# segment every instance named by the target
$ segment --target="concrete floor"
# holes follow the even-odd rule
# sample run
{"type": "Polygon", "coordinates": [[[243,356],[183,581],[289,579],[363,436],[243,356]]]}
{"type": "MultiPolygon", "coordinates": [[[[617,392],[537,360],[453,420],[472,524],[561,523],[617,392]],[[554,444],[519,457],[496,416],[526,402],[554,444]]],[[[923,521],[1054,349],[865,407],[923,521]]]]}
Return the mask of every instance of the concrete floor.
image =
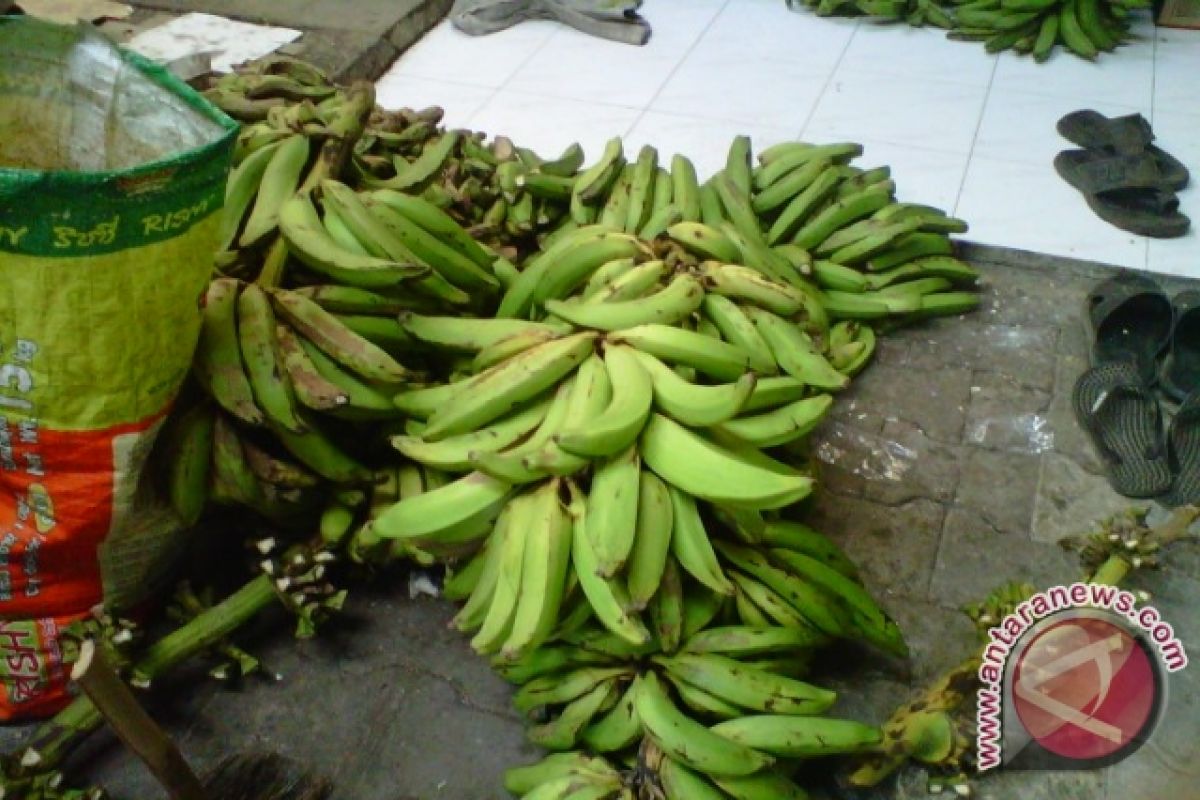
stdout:
{"type": "MultiPolygon", "coordinates": [[[[822,491],[811,507],[811,522],[838,538],[908,635],[914,653],[909,670],[857,651],[828,658],[817,680],[842,689],[838,714],[879,721],[909,694],[970,652],[974,628],[956,608],[1007,579],[1026,579],[1040,586],[1070,581],[1080,574],[1076,562],[1053,542],[1086,529],[1097,519],[1129,504],[1109,489],[1067,405],[1071,384],[1085,364],[1086,348],[1078,313],[1085,292],[1107,269],[977,248],[973,259],[986,274],[986,303],[980,312],[903,331],[882,339],[877,360],[854,384],[816,438],[817,451],[826,463],[822,491]]],[[[410,601],[404,579],[384,576],[375,586],[353,593],[347,616],[318,640],[298,644],[278,633],[251,647],[281,680],[249,682],[236,692],[193,677],[160,694],[155,713],[177,733],[188,757],[203,766],[232,751],[265,747],[302,759],[337,780],[337,800],[480,800],[504,797],[499,781],[504,768],[537,758],[508,702],[509,690],[447,625],[451,605],[425,597],[410,601]]],[[[1168,712],[1155,738],[1132,758],[1100,772],[1000,773],[977,782],[978,796],[996,800],[1183,800],[1196,797],[1200,771],[1194,758],[1200,727],[1200,669],[1193,667],[1172,677],[1168,712]]],[[[1146,588],[1186,646],[1200,640],[1200,546],[1185,543],[1172,552],[1165,570],[1137,578],[1133,585],[1146,588]]],[[[147,800],[158,795],[143,770],[103,733],[76,760],[85,777],[105,784],[116,798],[147,800]]],[[[814,797],[871,800],[925,797],[923,773],[911,769],[876,792],[850,794],[834,789],[814,797]]],[[[20,741],[20,729],[0,730],[0,748],[20,741]]]]}

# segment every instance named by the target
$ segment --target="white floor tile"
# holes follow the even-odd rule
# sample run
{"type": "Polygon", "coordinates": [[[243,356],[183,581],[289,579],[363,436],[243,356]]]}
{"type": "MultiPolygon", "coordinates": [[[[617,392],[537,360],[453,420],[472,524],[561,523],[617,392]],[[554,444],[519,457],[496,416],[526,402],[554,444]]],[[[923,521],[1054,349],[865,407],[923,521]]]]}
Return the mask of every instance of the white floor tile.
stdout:
{"type": "Polygon", "coordinates": [[[798,61],[727,55],[720,58],[703,51],[703,42],[679,67],[652,103],[651,110],[729,121],[754,120],[799,132],[808,118],[826,82],[831,65],[820,68],[798,61]]]}
{"type": "Polygon", "coordinates": [[[897,196],[900,201],[921,203],[941,208],[949,212],[953,210],[968,163],[968,156],[964,153],[931,150],[869,140],[863,141],[860,136],[859,140],[864,146],[864,155],[855,161],[855,165],[867,169],[882,165],[890,166],[897,189],[897,196]]]}
{"type": "Polygon", "coordinates": [[[981,86],[989,84],[998,57],[977,44],[948,40],[943,30],[935,28],[913,28],[906,26],[872,24],[865,22],[860,25],[843,58],[841,67],[858,72],[887,76],[888,81],[928,79],[981,86]]]}
{"type": "Polygon", "coordinates": [[[1157,37],[1154,95],[1154,108],[1172,112],[1189,111],[1200,114],[1200,32],[1192,30],[1176,30],[1164,28],[1158,30],[1157,37]]]}
{"type": "Polygon", "coordinates": [[[547,157],[554,157],[570,144],[577,141],[583,145],[589,160],[598,157],[605,141],[614,136],[625,135],[640,113],[635,109],[604,105],[588,101],[532,95],[505,89],[497,93],[477,111],[470,121],[471,127],[493,135],[504,134],[523,147],[528,147],[547,157]]]}
{"type": "Polygon", "coordinates": [[[1058,120],[1065,115],[1082,107],[1090,108],[1110,117],[1140,112],[1149,120],[1151,115],[1149,96],[1144,97],[1141,106],[1127,107],[1090,99],[1081,104],[1080,98],[1056,97],[994,87],[989,95],[975,143],[974,154],[983,157],[1037,164],[1049,168],[1056,154],[1062,150],[1078,147],[1059,135],[1055,127],[1058,120]]]}
{"type": "Polygon", "coordinates": [[[1195,278],[1200,278],[1200,189],[1200,106],[1194,106],[1198,113],[1172,113],[1157,107],[1153,122],[1158,144],[1183,162],[1192,172],[1192,179],[1187,188],[1179,193],[1181,211],[1192,219],[1192,227],[1186,236],[1175,239],[1150,239],[1148,268],[1152,271],[1195,278]]]}
{"type": "Polygon", "coordinates": [[[887,81],[874,74],[839,69],[820,100],[804,133],[805,139],[820,140],[869,138],[890,143],[969,154],[988,87],[930,81],[887,81]]]}
{"type": "Polygon", "coordinates": [[[560,25],[550,21],[528,21],[489,35],[471,36],[460,32],[445,20],[400,57],[385,77],[395,74],[425,77],[491,87],[501,87],[553,34],[560,25]]]}
{"type": "Polygon", "coordinates": [[[394,73],[388,73],[376,83],[377,103],[385,108],[392,109],[408,107],[416,109],[433,105],[441,106],[445,111],[445,124],[452,127],[460,127],[466,125],[474,114],[495,93],[493,89],[394,73]]]}
{"type": "MultiPolygon", "coordinates": [[[[841,55],[858,25],[856,18],[820,18],[811,13],[797,13],[788,11],[783,1],[773,2],[731,0],[709,28],[697,47],[696,54],[710,56],[717,60],[741,59],[747,62],[761,61],[768,64],[775,60],[787,60],[808,64],[811,68],[830,69],[841,55]]],[[[772,80],[771,72],[765,71],[758,73],[758,80],[772,80]]]]}
{"type": "Polygon", "coordinates": [[[626,152],[631,159],[641,145],[650,144],[658,148],[661,162],[667,163],[675,153],[683,154],[693,161],[701,182],[724,167],[731,139],[738,135],[750,135],[755,153],[774,144],[796,138],[796,131],[767,125],[705,120],[700,118],[648,111],[631,130],[626,140],[626,152]]]}
{"type": "Polygon", "coordinates": [[[1108,225],[1093,214],[1081,195],[1058,177],[1051,167],[1005,161],[976,156],[969,163],[956,215],[970,222],[971,230],[967,237],[974,241],[1140,269],[1146,267],[1146,246],[1143,238],[1108,225]]]}
{"type": "Polygon", "coordinates": [[[1018,91],[1073,99],[1077,108],[1085,108],[1093,100],[1124,106],[1139,107],[1151,96],[1154,82],[1154,41],[1148,37],[1123,46],[1113,53],[1102,53],[1095,62],[1077,57],[1059,47],[1044,65],[1027,56],[1020,56],[1009,51],[1000,54],[993,85],[995,89],[1018,91]]]}
{"type": "Polygon", "coordinates": [[[646,106],[678,65],[686,50],[682,48],[640,47],[590,37],[573,30],[564,30],[559,32],[517,71],[505,87],[522,92],[576,99],[640,109],[646,106]]]}

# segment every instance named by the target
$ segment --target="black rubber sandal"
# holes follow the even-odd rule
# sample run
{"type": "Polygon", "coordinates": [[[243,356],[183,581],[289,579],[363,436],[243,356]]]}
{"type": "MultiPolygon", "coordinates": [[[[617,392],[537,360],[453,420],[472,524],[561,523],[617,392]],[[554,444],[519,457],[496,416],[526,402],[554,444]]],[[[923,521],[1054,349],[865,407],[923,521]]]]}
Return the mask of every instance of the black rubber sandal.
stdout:
{"type": "Polygon", "coordinates": [[[1073,400],[1075,413],[1106,465],[1109,484],[1121,495],[1133,498],[1158,497],[1172,487],[1172,474],[1167,456],[1161,407],[1150,391],[1142,382],[1131,364],[1117,361],[1094,367],[1082,374],[1075,385],[1073,400]]]}
{"type": "Polygon", "coordinates": [[[1091,361],[1094,365],[1115,362],[1131,362],[1142,384],[1148,387],[1153,385],[1157,377],[1157,360],[1169,342],[1173,325],[1173,308],[1169,299],[1156,282],[1139,272],[1120,272],[1096,286],[1087,297],[1084,316],[1092,346],[1091,361]]]}
{"type": "Polygon", "coordinates": [[[1174,476],[1174,483],[1171,490],[1163,500],[1164,504],[1174,507],[1189,504],[1200,504],[1200,390],[1190,394],[1182,403],[1171,424],[1168,434],[1168,457],[1174,476]]]}
{"type": "Polygon", "coordinates": [[[1056,127],[1062,136],[1078,146],[1110,155],[1133,155],[1145,152],[1154,159],[1165,184],[1174,191],[1182,190],[1189,182],[1189,172],[1180,161],[1152,143],[1155,137],[1149,122],[1139,114],[1108,118],[1092,109],[1071,112],[1059,120],[1056,127]]]}
{"type": "Polygon", "coordinates": [[[1159,378],[1160,386],[1168,397],[1177,402],[1183,402],[1188,395],[1200,389],[1200,290],[1187,290],[1174,297],[1174,324],[1159,378]]]}
{"type": "Polygon", "coordinates": [[[1184,235],[1190,226],[1190,219],[1178,211],[1179,201],[1173,190],[1166,185],[1154,161],[1149,155],[1113,156],[1096,151],[1082,150],[1068,150],[1058,154],[1054,161],[1055,170],[1072,186],[1082,192],[1089,205],[1097,215],[1114,226],[1137,234],[1159,238],[1174,238],[1184,235]]]}

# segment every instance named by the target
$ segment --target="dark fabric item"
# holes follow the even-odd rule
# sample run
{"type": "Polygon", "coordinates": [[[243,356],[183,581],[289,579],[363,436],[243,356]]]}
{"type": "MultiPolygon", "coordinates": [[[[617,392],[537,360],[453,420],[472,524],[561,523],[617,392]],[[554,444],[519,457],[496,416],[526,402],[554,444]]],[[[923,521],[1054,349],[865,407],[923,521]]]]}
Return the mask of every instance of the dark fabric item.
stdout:
{"type": "Polygon", "coordinates": [[[1091,360],[1094,365],[1115,362],[1130,362],[1143,385],[1152,386],[1156,379],[1158,357],[1168,345],[1173,325],[1173,306],[1157,283],[1145,275],[1135,272],[1122,272],[1100,283],[1088,295],[1084,316],[1092,346],[1091,360]]]}
{"type": "Polygon", "coordinates": [[[1127,497],[1136,498],[1158,497],[1172,487],[1172,475],[1166,450],[1161,408],[1149,389],[1142,383],[1132,365],[1125,362],[1103,363],[1084,372],[1077,381],[1073,395],[1074,411],[1106,465],[1107,477],[1114,490],[1127,497]]]}
{"type": "Polygon", "coordinates": [[[1179,201],[1172,189],[1165,185],[1153,159],[1149,155],[1111,156],[1098,151],[1068,150],[1058,154],[1054,161],[1055,169],[1064,180],[1083,193],[1089,205],[1097,215],[1114,226],[1137,234],[1159,238],[1172,238],[1184,235],[1190,226],[1190,219],[1178,211],[1179,201]]]}
{"type": "Polygon", "coordinates": [[[1174,477],[1173,486],[1162,502],[1170,506],[1200,504],[1200,391],[1194,391],[1184,400],[1172,421],[1168,434],[1168,458],[1174,477]]]}
{"type": "Polygon", "coordinates": [[[1177,295],[1174,300],[1174,324],[1159,378],[1160,386],[1167,396],[1176,402],[1183,402],[1188,395],[1200,389],[1200,290],[1188,290],[1177,295]]]}
{"type": "Polygon", "coordinates": [[[535,19],[555,19],[591,35],[633,45],[644,45],[652,33],[648,22],[637,13],[642,0],[457,0],[450,13],[452,24],[458,29],[470,35],[485,35],[504,29],[523,21],[535,19]]]}
{"type": "Polygon", "coordinates": [[[1091,109],[1073,112],[1060,119],[1056,128],[1063,137],[1083,148],[1111,155],[1129,155],[1147,153],[1153,158],[1166,186],[1176,192],[1182,189],[1189,183],[1189,173],[1185,166],[1174,157],[1152,143],[1155,137],[1149,123],[1139,114],[1108,118],[1091,109]]]}

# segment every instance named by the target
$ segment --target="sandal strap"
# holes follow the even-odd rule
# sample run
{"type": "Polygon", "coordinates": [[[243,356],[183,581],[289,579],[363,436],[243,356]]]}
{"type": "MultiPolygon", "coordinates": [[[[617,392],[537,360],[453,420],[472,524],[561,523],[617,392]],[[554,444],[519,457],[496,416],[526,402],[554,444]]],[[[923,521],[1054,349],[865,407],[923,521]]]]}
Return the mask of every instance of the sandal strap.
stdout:
{"type": "Polygon", "coordinates": [[[1155,139],[1149,122],[1139,113],[1129,115],[1110,118],[1108,122],[1102,129],[1102,137],[1106,140],[1106,144],[1119,154],[1135,154],[1143,151],[1155,139]]]}
{"type": "MultiPolygon", "coordinates": [[[[1084,416],[1093,442],[1103,459],[1114,464],[1123,463],[1123,458],[1108,446],[1098,419],[1098,412],[1116,398],[1126,394],[1144,398],[1150,395],[1145,386],[1139,383],[1119,383],[1103,391],[1084,416]]],[[[1164,436],[1165,424],[1161,404],[1153,402],[1155,422],[1155,444],[1149,452],[1143,454],[1148,460],[1156,460],[1163,455],[1166,444],[1164,436]]]]}
{"type": "Polygon", "coordinates": [[[1171,302],[1156,281],[1137,271],[1124,271],[1100,284],[1091,294],[1088,311],[1093,329],[1097,328],[1117,309],[1134,298],[1144,295],[1149,295],[1159,298],[1165,313],[1172,314],[1171,302]]]}
{"type": "Polygon", "coordinates": [[[1091,188],[1095,194],[1102,194],[1109,191],[1135,189],[1158,189],[1163,187],[1162,175],[1153,157],[1145,153],[1134,155],[1119,155],[1086,159],[1077,165],[1082,184],[1091,188]]]}

